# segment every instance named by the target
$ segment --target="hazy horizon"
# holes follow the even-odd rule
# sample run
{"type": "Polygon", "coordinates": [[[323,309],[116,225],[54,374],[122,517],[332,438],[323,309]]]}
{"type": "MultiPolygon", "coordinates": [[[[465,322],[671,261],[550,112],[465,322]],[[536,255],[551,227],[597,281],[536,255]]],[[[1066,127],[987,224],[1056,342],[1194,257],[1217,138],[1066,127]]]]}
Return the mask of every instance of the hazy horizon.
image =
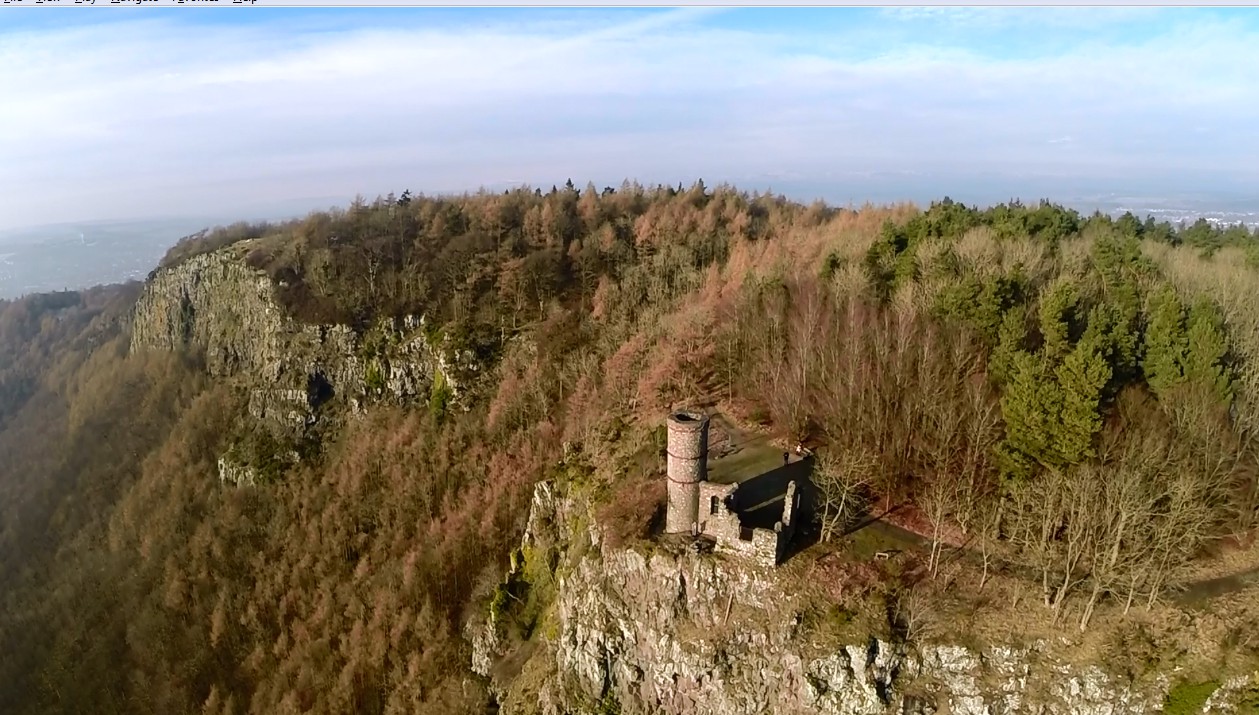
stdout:
{"type": "Polygon", "coordinates": [[[538,182],[502,182],[439,190],[419,191],[406,183],[378,193],[285,198],[216,212],[123,215],[111,217],[90,216],[0,227],[0,245],[13,240],[28,240],[51,229],[174,221],[206,229],[239,221],[280,221],[304,216],[312,212],[348,207],[358,195],[369,201],[405,191],[432,197],[470,195],[482,191],[498,192],[523,187],[547,190],[573,180],[579,189],[591,183],[600,189],[606,187],[619,188],[625,180],[650,188],[658,185],[691,187],[698,180],[710,187],[723,183],[750,193],[770,193],[803,203],[821,200],[834,207],[858,208],[865,204],[884,205],[910,202],[924,207],[944,198],[983,208],[1014,200],[1033,204],[1045,199],[1087,214],[1096,210],[1106,213],[1157,213],[1169,209],[1191,220],[1194,216],[1235,215],[1234,222],[1259,223],[1259,193],[1217,191],[1161,194],[1138,185],[1125,187],[1128,191],[1108,190],[1082,181],[1059,185],[1023,182],[1021,186],[994,181],[950,185],[943,179],[914,172],[869,172],[865,181],[848,183],[804,180],[790,175],[755,184],[710,179],[702,176],[666,178],[660,181],[645,181],[631,176],[599,181],[571,175],[538,182]]]}
{"type": "Polygon", "coordinates": [[[230,12],[193,8],[116,8],[51,14],[34,9],[7,9],[0,33],[0,96],[0,230],[69,222],[180,216],[234,216],[301,197],[351,197],[401,191],[447,193],[524,183],[548,187],[567,178],[615,185],[628,175],[648,184],[703,180],[841,203],[950,196],[973,203],[1047,197],[1067,203],[1092,195],[1256,197],[1259,101],[1259,14],[1233,8],[992,8],[376,9],[279,9],[230,12]]]}
{"type": "Polygon", "coordinates": [[[1259,138],[1252,130],[1259,115],[1259,13],[1239,8],[1005,8],[345,9],[117,8],[51,13],[7,7],[0,33],[0,207],[0,296],[142,277],[177,238],[204,227],[241,220],[280,219],[403,190],[432,195],[565,183],[722,184],[841,206],[950,198],[974,205],[1045,198],[1087,213],[1132,211],[1161,219],[1259,223],[1259,138]]]}
{"type": "MultiPolygon", "coordinates": [[[[0,231],[0,299],[9,299],[32,293],[82,289],[97,285],[143,279],[156,265],[166,250],[182,237],[199,230],[238,221],[281,220],[302,216],[310,211],[348,205],[351,199],[327,197],[278,202],[270,206],[255,206],[250,213],[94,221],[72,221],[0,231]]],[[[1174,224],[1188,223],[1202,216],[1218,223],[1240,223],[1259,227],[1259,202],[1236,196],[1186,196],[1169,198],[1152,196],[1119,195],[1066,198],[1049,195],[1041,196],[1088,214],[1098,210],[1115,216],[1129,210],[1143,219],[1148,216],[1174,224]]],[[[834,205],[861,204],[857,201],[844,202],[833,189],[819,186],[797,185],[787,180],[774,192],[804,202],[820,197],[834,205]]],[[[873,200],[881,204],[910,199],[924,205],[945,195],[936,195],[916,200],[904,196],[873,200]]],[[[977,201],[963,192],[948,197],[968,204],[989,205],[1000,201],[977,201]]],[[[539,189],[564,184],[562,179],[539,189]]],[[[609,184],[619,186],[620,180],[609,184]]]]}

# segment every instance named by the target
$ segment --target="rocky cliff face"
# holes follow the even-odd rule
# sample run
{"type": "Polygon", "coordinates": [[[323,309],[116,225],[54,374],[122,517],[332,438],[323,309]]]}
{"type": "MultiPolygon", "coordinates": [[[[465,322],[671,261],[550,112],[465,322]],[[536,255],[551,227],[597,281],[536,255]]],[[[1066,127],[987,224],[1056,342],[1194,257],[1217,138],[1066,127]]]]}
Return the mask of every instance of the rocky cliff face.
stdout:
{"type": "MultiPolygon", "coordinates": [[[[849,644],[819,643],[803,625],[800,605],[775,570],[682,549],[674,553],[612,548],[602,541],[587,504],[559,495],[552,485],[543,483],[536,490],[527,532],[507,584],[536,579],[538,564],[554,564],[555,589],[549,619],[524,646],[508,647],[503,615],[497,611],[473,635],[475,670],[492,678],[504,713],[658,713],[729,715],[763,713],[878,715],[889,713],[981,715],[1028,712],[1110,714],[1159,712],[1168,688],[1166,678],[1138,685],[1119,682],[1096,667],[1081,668],[1057,661],[1041,645],[994,647],[981,652],[953,645],[912,645],[874,638],[849,644]]],[[[1247,684],[1244,680],[1227,683],[1208,701],[1205,712],[1231,712],[1231,694],[1247,684]]]]}
{"type": "Polygon", "coordinates": [[[213,376],[239,376],[250,391],[250,414],[281,430],[301,431],[312,419],[321,403],[336,399],[354,409],[369,401],[410,402],[428,398],[435,378],[457,398],[477,369],[469,353],[458,354],[427,338],[423,317],[385,321],[363,332],[344,325],[313,325],[291,320],[274,300],[270,277],[244,262],[254,241],[244,241],[214,252],[200,255],[153,275],[135,308],[132,349],[193,349],[203,352],[207,369],[213,376]]]}

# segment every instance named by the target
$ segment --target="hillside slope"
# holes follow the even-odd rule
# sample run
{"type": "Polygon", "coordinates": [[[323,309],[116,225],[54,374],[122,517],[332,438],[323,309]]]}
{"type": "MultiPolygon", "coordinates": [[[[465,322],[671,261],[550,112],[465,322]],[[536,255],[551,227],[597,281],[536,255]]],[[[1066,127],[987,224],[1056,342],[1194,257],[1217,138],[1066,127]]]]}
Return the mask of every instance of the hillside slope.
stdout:
{"type": "MultiPolygon", "coordinates": [[[[1115,693],[1164,676],[1169,697],[1247,672],[1259,658],[1257,593],[1245,580],[1187,610],[1171,603],[1178,584],[1246,571],[1259,496],[1254,430],[1259,423],[1259,313],[1248,299],[1259,285],[1253,234],[1078,215],[1056,206],[834,208],[705,187],[648,189],[629,183],[615,189],[572,188],[446,198],[388,197],[290,223],[203,235],[179,245],[144,285],[29,298],[0,306],[0,559],[5,617],[0,625],[0,706],[5,713],[484,712],[498,697],[543,683],[548,648],[608,642],[598,629],[582,631],[581,599],[618,581],[608,564],[638,565],[645,584],[676,567],[622,550],[665,548],[652,531],[664,497],[654,440],[669,408],[707,403],[772,439],[810,442],[821,457],[820,488],[851,497],[824,516],[823,540],[792,569],[833,553],[843,568],[781,572],[772,579],[785,598],[806,597],[843,632],[821,647],[878,643],[905,668],[970,634],[1000,648],[1094,632],[1115,640],[1077,645],[1080,658],[1104,664],[1115,693]],[[471,634],[496,602],[542,479],[583,494],[604,560],[567,552],[574,590],[538,590],[502,652],[517,685],[476,676],[471,634]],[[872,572],[848,558],[862,549],[841,534],[879,504],[921,513],[929,547],[872,572]],[[977,615],[911,638],[886,608],[904,588],[949,614],[970,607],[977,615]],[[1022,611],[1028,627],[999,644],[987,629],[1022,611]],[[959,533],[986,564],[950,559],[959,533]],[[1133,656],[1105,663],[1103,646],[1133,656]]],[[[554,709],[590,712],[586,697],[669,677],[657,652],[604,649],[643,671],[632,679],[575,651],[562,662],[585,681],[554,709]]],[[[685,623],[650,621],[646,595],[625,590],[633,609],[594,608],[590,618],[657,641],[685,623]]],[[[761,615],[735,609],[728,618],[754,635],[761,615]]]]}

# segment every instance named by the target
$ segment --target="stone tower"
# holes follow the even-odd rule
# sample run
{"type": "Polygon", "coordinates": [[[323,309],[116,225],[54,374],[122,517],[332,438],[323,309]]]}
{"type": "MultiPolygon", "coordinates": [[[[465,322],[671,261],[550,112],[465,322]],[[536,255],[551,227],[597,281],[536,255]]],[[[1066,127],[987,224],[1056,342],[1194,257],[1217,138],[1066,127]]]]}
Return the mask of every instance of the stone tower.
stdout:
{"type": "Polygon", "coordinates": [[[703,414],[687,411],[679,411],[670,415],[667,421],[667,478],[668,498],[666,524],[666,533],[692,533],[698,522],[699,496],[699,482],[706,480],[706,460],[708,448],[709,418],[703,414]]]}

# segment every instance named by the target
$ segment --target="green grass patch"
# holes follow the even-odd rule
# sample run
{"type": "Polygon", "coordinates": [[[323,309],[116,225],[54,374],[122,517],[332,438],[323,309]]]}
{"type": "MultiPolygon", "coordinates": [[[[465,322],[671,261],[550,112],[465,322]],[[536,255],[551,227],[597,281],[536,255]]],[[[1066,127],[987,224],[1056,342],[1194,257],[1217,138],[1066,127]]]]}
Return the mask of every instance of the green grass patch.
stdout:
{"type": "Polygon", "coordinates": [[[1199,683],[1182,682],[1171,689],[1164,702],[1163,715],[1196,715],[1202,712],[1203,707],[1208,699],[1219,687],[1219,681],[1208,681],[1199,683]]]}
{"type": "Polygon", "coordinates": [[[782,450],[765,443],[764,438],[758,438],[754,443],[745,445],[736,452],[725,457],[713,460],[708,463],[708,479],[713,482],[724,484],[740,483],[747,480],[783,466],[782,450]]]}
{"type": "Polygon", "coordinates": [[[879,552],[913,551],[920,548],[920,543],[911,536],[880,521],[874,521],[843,537],[841,544],[849,557],[859,560],[872,560],[879,552]]]}
{"type": "Polygon", "coordinates": [[[809,605],[801,614],[800,624],[803,631],[816,636],[833,636],[846,635],[849,627],[854,619],[854,614],[850,611],[837,604],[824,601],[820,601],[809,605]]]}

